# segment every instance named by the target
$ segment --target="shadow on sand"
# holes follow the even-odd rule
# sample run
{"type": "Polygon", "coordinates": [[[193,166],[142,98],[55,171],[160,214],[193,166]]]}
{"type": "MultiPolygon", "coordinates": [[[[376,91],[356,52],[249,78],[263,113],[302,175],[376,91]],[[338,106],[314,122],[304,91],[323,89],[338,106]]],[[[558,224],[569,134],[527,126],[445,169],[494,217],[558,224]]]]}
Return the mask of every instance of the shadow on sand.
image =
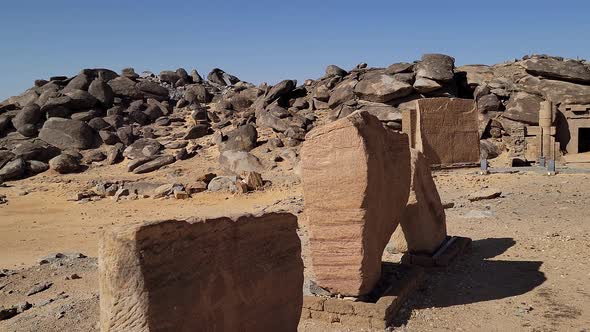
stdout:
{"type": "Polygon", "coordinates": [[[527,293],[543,283],[546,279],[544,273],[539,271],[542,261],[513,261],[489,260],[505,252],[516,243],[512,238],[490,238],[473,241],[472,246],[472,251],[459,258],[456,262],[444,270],[434,271],[427,276],[425,287],[413,294],[406,305],[410,310],[399,311],[398,316],[394,321],[394,326],[400,326],[408,322],[412,309],[439,307],[445,307],[499,299],[527,293]]]}

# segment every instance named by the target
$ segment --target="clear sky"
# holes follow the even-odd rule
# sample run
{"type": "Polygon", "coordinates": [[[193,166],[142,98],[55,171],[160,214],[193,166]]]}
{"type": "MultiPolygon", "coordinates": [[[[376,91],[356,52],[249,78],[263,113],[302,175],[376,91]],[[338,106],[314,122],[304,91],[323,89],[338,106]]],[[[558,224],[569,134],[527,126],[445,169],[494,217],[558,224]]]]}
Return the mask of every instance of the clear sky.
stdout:
{"type": "Polygon", "coordinates": [[[411,1],[337,1],[309,0],[294,1],[210,0],[206,1],[102,0],[57,0],[21,1],[3,0],[0,7],[0,100],[19,93],[30,87],[35,79],[58,75],[73,75],[83,68],[105,67],[117,70],[130,66],[138,72],[149,70],[157,73],[161,70],[182,67],[188,70],[196,68],[204,77],[212,67],[219,67],[247,81],[272,83],[287,78],[302,79],[321,77],[326,65],[334,63],[348,70],[361,61],[373,66],[383,66],[400,61],[414,61],[424,53],[445,53],[455,57],[458,65],[476,63],[493,64],[531,53],[545,53],[569,57],[590,58],[590,0],[482,1],[467,0],[411,1]]]}

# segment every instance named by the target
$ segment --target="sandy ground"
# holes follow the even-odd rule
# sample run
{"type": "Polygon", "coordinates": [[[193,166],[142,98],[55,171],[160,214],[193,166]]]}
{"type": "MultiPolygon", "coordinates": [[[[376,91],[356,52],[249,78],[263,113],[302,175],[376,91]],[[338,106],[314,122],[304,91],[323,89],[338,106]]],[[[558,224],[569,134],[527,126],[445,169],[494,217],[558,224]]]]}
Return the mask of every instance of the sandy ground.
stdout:
{"type": "MultiPolygon", "coordinates": [[[[589,202],[590,174],[561,174],[551,177],[537,173],[476,175],[473,170],[436,171],[435,179],[444,202],[454,202],[456,207],[446,210],[449,234],[472,237],[473,250],[446,269],[430,271],[426,283],[403,307],[392,329],[403,331],[589,331],[590,325],[590,214],[586,212],[589,202]],[[471,193],[485,187],[497,188],[503,192],[500,198],[469,203],[466,197],[471,193]]],[[[130,175],[115,168],[99,168],[81,174],[55,177],[50,174],[12,183],[10,188],[0,188],[0,193],[8,197],[8,204],[0,205],[0,268],[18,269],[16,274],[0,278],[0,306],[11,306],[27,300],[35,306],[16,317],[0,322],[0,331],[85,331],[97,329],[98,297],[95,260],[99,235],[107,226],[146,220],[188,217],[198,215],[223,215],[258,210],[265,206],[273,205],[281,207],[301,198],[301,187],[296,181],[276,180],[274,185],[263,191],[245,195],[201,193],[187,200],[155,200],[151,198],[116,202],[110,199],[80,204],[66,199],[95,179],[114,179],[113,174],[125,174],[117,180],[162,182],[194,178],[207,170],[208,165],[192,165],[188,161],[146,177],[130,175]],[[54,252],[81,252],[91,258],[69,259],[42,265],[37,263],[40,258],[54,252]],[[25,295],[33,284],[52,281],[53,286],[44,292],[30,296],[25,295]],[[79,274],[81,279],[65,280],[74,273],[79,274]]],[[[345,327],[336,324],[328,326],[301,324],[300,331],[348,331],[345,327]]]]}

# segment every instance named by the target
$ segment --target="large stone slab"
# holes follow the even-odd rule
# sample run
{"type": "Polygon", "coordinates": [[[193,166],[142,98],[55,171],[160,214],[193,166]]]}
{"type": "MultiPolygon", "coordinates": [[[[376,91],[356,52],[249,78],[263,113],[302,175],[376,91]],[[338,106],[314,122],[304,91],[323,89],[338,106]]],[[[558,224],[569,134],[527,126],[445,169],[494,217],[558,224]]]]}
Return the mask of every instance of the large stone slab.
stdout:
{"type": "Polygon", "coordinates": [[[411,182],[410,193],[408,201],[400,222],[400,226],[395,231],[392,237],[395,248],[401,252],[407,252],[423,254],[432,254],[438,249],[447,237],[446,220],[445,212],[438,192],[432,176],[430,166],[424,155],[415,149],[411,149],[411,182]]]}
{"type": "Polygon", "coordinates": [[[348,295],[361,295],[370,292],[380,277],[382,253],[398,223],[409,196],[410,174],[410,154],[407,136],[384,128],[377,118],[365,111],[357,111],[346,117],[311,131],[307,136],[302,148],[302,168],[305,211],[310,227],[310,253],[317,284],[333,292],[348,295]]]}
{"type": "Polygon", "coordinates": [[[427,98],[417,100],[417,111],[410,121],[415,121],[415,125],[403,125],[407,128],[416,128],[409,134],[414,135],[411,141],[416,149],[423,152],[430,164],[445,165],[479,162],[480,157],[479,146],[479,129],[477,108],[473,100],[453,98],[427,98]]]}
{"type": "Polygon", "coordinates": [[[99,249],[99,267],[101,331],[296,331],[302,308],[303,264],[301,258],[301,245],[296,232],[297,220],[294,215],[286,213],[271,213],[257,216],[246,215],[234,218],[175,220],[143,223],[116,228],[102,236],[99,249]]]}
{"type": "Polygon", "coordinates": [[[586,84],[590,83],[590,67],[584,64],[580,61],[574,60],[563,61],[559,59],[550,57],[546,58],[539,58],[535,57],[521,62],[521,64],[526,71],[532,74],[554,79],[586,84]]]}

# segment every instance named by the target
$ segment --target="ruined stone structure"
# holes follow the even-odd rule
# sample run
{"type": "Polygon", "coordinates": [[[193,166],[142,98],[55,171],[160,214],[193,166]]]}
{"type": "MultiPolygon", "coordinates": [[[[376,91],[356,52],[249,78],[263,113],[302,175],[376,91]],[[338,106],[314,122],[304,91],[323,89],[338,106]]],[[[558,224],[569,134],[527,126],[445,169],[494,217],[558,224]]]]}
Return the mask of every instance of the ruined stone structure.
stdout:
{"type": "Polygon", "coordinates": [[[563,108],[562,112],[566,120],[567,128],[563,128],[566,132],[560,136],[563,141],[562,147],[565,146],[566,153],[581,153],[590,151],[590,105],[567,105],[567,104],[562,107],[563,108]]]}
{"type": "Polygon", "coordinates": [[[430,167],[423,154],[414,149],[411,149],[411,183],[409,199],[401,217],[400,226],[396,229],[392,238],[396,249],[400,252],[410,252],[418,254],[431,254],[435,252],[445,240],[447,236],[445,212],[437,189],[432,177],[430,167]]]}
{"type": "Polygon", "coordinates": [[[99,261],[101,331],[296,331],[302,308],[303,267],[300,242],[296,233],[297,221],[296,216],[286,213],[272,213],[258,216],[245,215],[235,218],[176,220],[153,222],[121,227],[105,234],[100,242],[99,261]]]}
{"type": "Polygon", "coordinates": [[[354,296],[369,293],[380,278],[382,253],[398,223],[409,196],[410,176],[410,152],[406,135],[385,129],[377,118],[362,110],[309,132],[302,148],[302,164],[305,211],[309,220],[311,257],[317,283],[331,292],[354,296]]]}
{"type": "Polygon", "coordinates": [[[447,165],[478,162],[480,158],[479,143],[479,126],[477,109],[473,100],[453,98],[427,98],[416,100],[416,110],[406,110],[403,115],[402,130],[409,136],[411,146],[424,154],[431,165],[447,165]]]}

